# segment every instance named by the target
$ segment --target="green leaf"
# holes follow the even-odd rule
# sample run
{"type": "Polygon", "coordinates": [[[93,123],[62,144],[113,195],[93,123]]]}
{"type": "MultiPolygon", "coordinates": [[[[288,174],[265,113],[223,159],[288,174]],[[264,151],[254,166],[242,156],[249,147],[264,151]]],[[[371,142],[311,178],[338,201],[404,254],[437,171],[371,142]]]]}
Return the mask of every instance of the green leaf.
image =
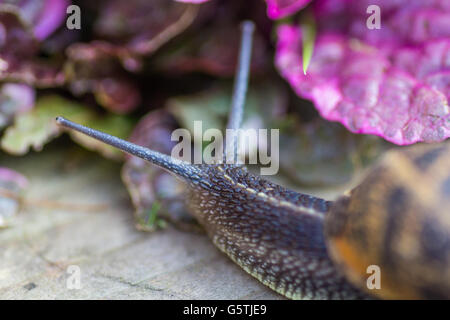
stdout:
{"type": "Polygon", "coordinates": [[[301,24],[302,36],[302,47],[303,67],[303,71],[305,75],[311,59],[313,53],[316,35],[316,26],[314,18],[311,14],[307,14],[304,18],[301,24]]]}
{"type": "Polygon", "coordinates": [[[84,107],[78,104],[63,99],[56,96],[48,96],[38,100],[34,109],[29,112],[20,115],[16,117],[14,124],[7,129],[1,141],[1,146],[5,151],[15,155],[23,155],[31,148],[37,151],[41,150],[44,144],[60,134],[60,129],[54,120],[56,116],[61,115],[76,121],[83,120],[84,107]]]}
{"type": "Polygon", "coordinates": [[[161,206],[159,202],[158,201],[154,201],[152,205],[151,209],[148,214],[147,225],[152,226],[154,225],[158,215],[158,212],[161,206]]]}
{"type": "MultiPolygon", "coordinates": [[[[35,108],[29,112],[20,115],[16,117],[14,124],[7,129],[1,141],[1,148],[8,153],[15,155],[21,155],[25,154],[32,148],[37,151],[41,151],[45,144],[61,134],[62,130],[55,122],[56,116],[63,116],[72,120],[121,137],[126,138],[131,130],[134,122],[124,116],[120,116],[108,114],[101,117],[97,115],[94,111],[83,105],[63,98],[55,95],[50,95],[38,99],[35,108]]],[[[106,157],[115,158],[119,157],[120,152],[111,147],[87,137],[82,137],[79,133],[70,132],[71,137],[81,145],[90,149],[98,151],[106,157]]]]}

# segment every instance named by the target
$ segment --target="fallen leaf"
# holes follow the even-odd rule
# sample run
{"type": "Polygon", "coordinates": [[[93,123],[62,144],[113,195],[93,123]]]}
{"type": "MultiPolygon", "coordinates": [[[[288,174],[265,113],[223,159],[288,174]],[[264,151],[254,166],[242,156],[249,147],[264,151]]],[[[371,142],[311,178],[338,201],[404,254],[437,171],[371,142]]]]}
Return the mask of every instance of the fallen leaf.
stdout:
{"type": "MultiPolygon", "coordinates": [[[[164,227],[168,221],[177,227],[199,231],[200,229],[194,218],[188,212],[185,207],[185,184],[168,172],[156,166],[150,164],[145,160],[132,156],[127,155],[125,164],[122,169],[121,175],[131,197],[135,210],[135,218],[137,229],[145,231],[152,231],[159,227],[164,227]]],[[[165,154],[170,154],[175,143],[170,139],[172,131],[178,127],[172,116],[164,110],[157,110],[150,113],[140,120],[130,137],[130,141],[142,146],[161,152],[165,154]]]]}
{"type": "MultiPolygon", "coordinates": [[[[46,96],[39,98],[34,109],[29,112],[18,115],[15,120],[14,124],[7,129],[1,141],[1,146],[3,150],[14,155],[22,155],[26,153],[32,148],[37,151],[41,151],[45,144],[60,134],[63,130],[56,123],[55,118],[58,116],[64,116],[76,122],[102,130],[123,138],[127,137],[133,125],[133,121],[125,117],[108,114],[103,116],[98,115],[87,107],[81,104],[56,96],[46,96]]],[[[97,142],[90,138],[85,137],[70,131],[70,135],[81,145],[90,149],[95,150],[107,157],[116,158],[121,158],[121,153],[114,148],[102,143],[97,142]]]]}

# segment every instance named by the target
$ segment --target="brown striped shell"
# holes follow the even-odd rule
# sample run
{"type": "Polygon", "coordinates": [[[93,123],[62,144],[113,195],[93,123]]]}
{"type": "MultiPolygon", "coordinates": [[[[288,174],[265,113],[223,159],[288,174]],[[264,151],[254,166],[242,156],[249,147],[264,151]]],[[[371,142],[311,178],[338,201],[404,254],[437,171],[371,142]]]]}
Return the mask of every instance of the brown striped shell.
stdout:
{"type": "Polygon", "coordinates": [[[367,267],[371,265],[380,266],[381,288],[369,290],[383,298],[403,298],[407,299],[426,298],[450,299],[450,141],[441,144],[407,147],[388,152],[358,187],[353,190],[349,196],[343,197],[334,203],[325,219],[325,230],[328,249],[333,260],[339,265],[341,270],[354,285],[367,290],[366,281],[368,277],[367,267]]]}

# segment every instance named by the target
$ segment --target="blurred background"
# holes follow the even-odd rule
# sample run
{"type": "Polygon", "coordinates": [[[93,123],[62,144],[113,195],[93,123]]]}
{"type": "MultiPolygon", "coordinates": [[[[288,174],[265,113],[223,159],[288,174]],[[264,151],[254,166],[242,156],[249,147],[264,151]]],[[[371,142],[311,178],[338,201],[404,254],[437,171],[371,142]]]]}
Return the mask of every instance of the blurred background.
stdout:
{"type": "MultiPolygon", "coordinates": [[[[245,111],[244,128],[280,128],[280,170],[278,175],[268,178],[299,190],[307,189],[330,198],[348,186],[355,174],[373,160],[385,146],[379,138],[352,134],[341,125],[322,120],[311,102],[298,97],[278,73],[273,62],[275,51],[275,26],[281,22],[268,18],[266,4],[260,0],[245,1],[211,1],[198,5],[163,0],[93,1],[2,1],[0,15],[3,27],[2,60],[8,67],[3,71],[0,92],[0,124],[2,129],[0,162],[6,161],[49,149],[78,150],[54,123],[53,118],[58,115],[169,154],[174,144],[170,139],[171,131],[180,127],[192,130],[194,120],[203,120],[203,129],[225,127],[229,107],[240,39],[240,22],[248,18],[256,23],[251,71],[251,83],[245,111]]],[[[182,188],[170,175],[137,159],[125,156],[116,150],[70,131],[69,137],[82,147],[95,152],[121,166],[121,178],[130,195],[138,225],[141,229],[152,230],[166,221],[183,215],[182,188]]],[[[9,210],[17,211],[21,200],[26,202],[25,181],[33,183],[25,174],[4,191],[15,197],[5,197],[9,210]]],[[[23,175],[13,164],[4,169],[6,175],[23,175]]],[[[66,166],[77,167],[77,151],[66,166]]],[[[2,225],[14,213],[3,214],[2,225]]],[[[32,165],[32,170],[39,170],[38,166],[32,165]]]]}
{"type": "MultiPolygon", "coordinates": [[[[367,132],[355,122],[330,122],[319,115],[322,106],[307,93],[308,88],[324,83],[315,78],[305,87],[298,88],[279,60],[274,61],[281,51],[279,28],[282,24],[301,25],[319,8],[334,18],[328,25],[309,24],[318,33],[333,26],[354,40],[361,32],[348,27],[344,4],[352,1],[317,1],[315,8],[307,1],[226,1],[112,0],[107,1],[23,0],[0,2],[0,253],[0,297],[85,297],[235,298],[232,294],[242,280],[245,284],[238,297],[279,297],[244,276],[210,246],[200,228],[185,210],[183,202],[184,186],[164,171],[73,132],[65,132],[56,126],[54,118],[59,115],[150,148],[169,154],[174,144],[169,137],[175,128],[186,128],[192,131],[194,120],[203,120],[203,129],[225,127],[229,108],[240,39],[240,22],[248,18],[256,23],[251,70],[251,76],[243,126],[247,128],[280,128],[280,169],[278,174],[267,178],[292,189],[332,199],[355,184],[366,168],[392,144],[384,140],[394,141],[398,137],[384,132],[366,135],[351,132],[367,132]],[[88,266],[91,291],[69,293],[58,287],[64,282],[65,268],[74,262],[88,266]],[[195,280],[199,272],[227,288],[213,292],[202,288],[195,280]],[[181,271],[170,276],[164,273],[176,263],[181,271]],[[166,228],[168,233],[142,233],[166,228]],[[193,295],[190,288],[197,284],[198,293],[193,295]],[[179,285],[174,279],[187,279],[179,285]],[[198,269],[190,269],[194,260],[198,269]],[[218,279],[217,269],[223,273],[218,279]]],[[[368,93],[351,86],[355,106],[364,105],[368,93]]],[[[311,77],[321,72],[312,56],[311,77]]],[[[361,37],[359,41],[379,41],[373,37],[361,37]]],[[[397,7],[383,7],[393,15],[397,7]]],[[[371,72],[360,65],[358,72],[371,72]]],[[[295,70],[302,67],[300,55],[295,70]]],[[[318,60],[324,62],[327,58],[319,55],[318,60]]],[[[368,86],[364,79],[357,82],[368,86]]]]}

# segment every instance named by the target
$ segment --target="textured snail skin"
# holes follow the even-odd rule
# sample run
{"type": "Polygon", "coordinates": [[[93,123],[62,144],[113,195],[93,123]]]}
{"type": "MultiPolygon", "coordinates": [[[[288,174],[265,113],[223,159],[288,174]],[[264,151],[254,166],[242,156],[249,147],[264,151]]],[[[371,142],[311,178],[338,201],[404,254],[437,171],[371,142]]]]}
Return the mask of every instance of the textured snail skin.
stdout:
{"type": "Polygon", "coordinates": [[[381,289],[370,291],[385,299],[450,299],[450,142],[445,142],[440,144],[430,145],[419,145],[389,152],[383,158],[358,187],[354,189],[349,197],[342,197],[332,205],[330,211],[325,220],[325,230],[328,247],[332,258],[351,282],[364,289],[367,277],[366,268],[370,265],[380,266],[381,276],[381,289]]]}
{"type": "Polygon", "coordinates": [[[325,200],[291,191],[250,173],[243,167],[227,165],[203,165],[196,168],[201,168],[203,179],[190,183],[188,201],[189,209],[205,229],[215,245],[246,271],[266,285],[281,294],[293,299],[350,299],[367,298],[368,296],[349,284],[329,258],[324,240],[323,221],[330,204],[325,200]]]}

